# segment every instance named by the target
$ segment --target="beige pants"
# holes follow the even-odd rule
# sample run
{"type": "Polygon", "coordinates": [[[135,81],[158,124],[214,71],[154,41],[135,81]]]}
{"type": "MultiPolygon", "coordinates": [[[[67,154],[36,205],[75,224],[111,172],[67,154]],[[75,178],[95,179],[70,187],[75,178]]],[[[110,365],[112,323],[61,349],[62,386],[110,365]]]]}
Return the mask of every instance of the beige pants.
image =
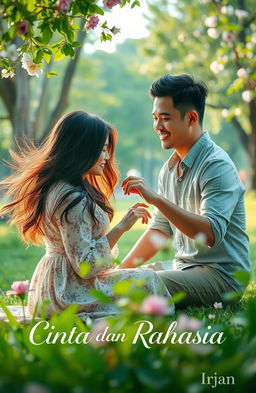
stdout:
{"type": "Polygon", "coordinates": [[[234,291],[233,287],[225,281],[217,270],[208,266],[195,266],[180,270],[172,270],[168,269],[169,265],[164,263],[154,263],[143,266],[154,269],[161,279],[162,279],[172,296],[182,291],[186,293],[186,297],[182,299],[179,303],[175,304],[176,309],[183,308],[190,305],[201,306],[211,306],[216,302],[221,302],[224,304],[237,302],[239,298],[236,301],[228,302],[223,299],[223,294],[234,291]],[[167,269],[162,271],[162,266],[167,269]]]}

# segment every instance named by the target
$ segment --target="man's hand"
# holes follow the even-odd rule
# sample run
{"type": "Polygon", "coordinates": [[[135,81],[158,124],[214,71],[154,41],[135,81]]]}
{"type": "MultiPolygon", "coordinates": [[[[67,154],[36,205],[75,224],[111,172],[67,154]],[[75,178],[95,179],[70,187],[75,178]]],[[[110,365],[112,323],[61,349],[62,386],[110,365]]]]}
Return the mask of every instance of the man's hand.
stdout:
{"type": "Polygon", "coordinates": [[[146,202],[154,205],[155,201],[158,196],[159,195],[152,190],[145,184],[145,180],[142,178],[133,176],[129,176],[122,182],[121,186],[125,195],[130,195],[131,193],[140,195],[146,202]]]}

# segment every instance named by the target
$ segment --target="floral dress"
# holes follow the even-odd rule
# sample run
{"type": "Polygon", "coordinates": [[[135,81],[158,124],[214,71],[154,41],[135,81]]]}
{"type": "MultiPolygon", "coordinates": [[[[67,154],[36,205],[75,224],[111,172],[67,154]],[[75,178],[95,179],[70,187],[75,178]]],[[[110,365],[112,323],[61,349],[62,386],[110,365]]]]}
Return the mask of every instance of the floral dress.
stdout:
{"type": "Polygon", "coordinates": [[[168,290],[155,271],[149,268],[121,269],[116,269],[106,235],[109,225],[108,215],[96,204],[95,214],[99,222],[94,226],[86,206],[86,196],[76,205],[68,211],[68,221],[60,219],[61,214],[66,206],[80,194],[76,192],[67,197],[64,204],[52,214],[60,198],[73,187],[65,183],[59,182],[51,188],[47,196],[44,217],[44,229],[45,235],[44,240],[46,252],[38,264],[33,274],[28,297],[28,311],[32,315],[37,304],[38,315],[40,315],[40,307],[45,299],[49,301],[46,316],[48,317],[55,312],[60,312],[71,304],[78,304],[78,314],[84,321],[89,316],[94,319],[116,314],[115,301],[117,297],[113,290],[113,284],[133,279],[143,280],[143,289],[149,293],[166,297],[170,297],[168,290]],[[103,304],[90,294],[91,288],[102,292],[114,301],[109,304],[103,304]],[[80,266],[82,262],[86,263],[89,270],[85,276],[81,275],[80,266]]]}

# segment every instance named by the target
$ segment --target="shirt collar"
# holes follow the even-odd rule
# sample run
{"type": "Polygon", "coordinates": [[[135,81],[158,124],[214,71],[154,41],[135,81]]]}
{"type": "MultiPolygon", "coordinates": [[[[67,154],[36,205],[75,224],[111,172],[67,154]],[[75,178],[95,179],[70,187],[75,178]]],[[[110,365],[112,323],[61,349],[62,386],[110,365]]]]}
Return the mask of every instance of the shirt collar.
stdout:
{"type": "MultiPolygon", "coordinates": [[[[190,167],[192,166],[194,161],[199,154],[202,150],[202,149],[206,147],[211,140],[209,135],[208,132],[204,132],[194,144],[181,162],[185,164],[186,166],[190,167]]],[[[168,167],[171,168],[175,166],[180,160],[180,159],[178,155],[175,150],[168,161],[168,167]]]]}

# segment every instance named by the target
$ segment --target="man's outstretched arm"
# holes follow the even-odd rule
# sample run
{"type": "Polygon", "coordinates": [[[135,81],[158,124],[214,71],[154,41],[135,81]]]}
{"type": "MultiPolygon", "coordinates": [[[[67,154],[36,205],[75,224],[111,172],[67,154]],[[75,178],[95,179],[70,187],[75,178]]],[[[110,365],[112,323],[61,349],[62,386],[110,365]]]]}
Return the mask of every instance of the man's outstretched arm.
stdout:
{"type": "Polygon", "coordinates": [[[128,254],[124,259],[119,267],[120,268],[135,268],[137,264],[133,262],[140,259],[142,259],[144,264],[144,262],[146,262],[156,255],[158,251],[154,246],[153,241],[152,243],[151,238],[152,234],[156,233],[167,238],[168,239],[169,238],[166,234],[161,231],[160,231],[153,229],[147,229],[143,234],[138,240],[134,246],[128,254]]]}

